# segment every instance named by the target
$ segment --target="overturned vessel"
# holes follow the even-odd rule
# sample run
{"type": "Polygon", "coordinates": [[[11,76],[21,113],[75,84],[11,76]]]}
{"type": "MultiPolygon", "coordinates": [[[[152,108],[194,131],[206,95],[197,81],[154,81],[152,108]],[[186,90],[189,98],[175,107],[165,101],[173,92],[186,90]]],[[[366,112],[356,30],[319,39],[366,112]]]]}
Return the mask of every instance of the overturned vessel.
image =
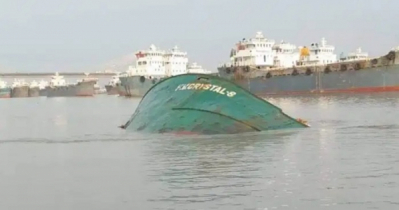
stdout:
{"type": "Polygon", "coordinates": [[[283,113],[281,109],[227,80],[207,74],[183,74],[164,79],[151,87],[149,91],[145,94],[135,112],[127,123],[121,127],[127,130],[140,132],[155,133],[178,133],[201,134],[230,134],[247,132],[294,128],[303,128],[308,126],[304,121],[295,119],[283,113]]]}

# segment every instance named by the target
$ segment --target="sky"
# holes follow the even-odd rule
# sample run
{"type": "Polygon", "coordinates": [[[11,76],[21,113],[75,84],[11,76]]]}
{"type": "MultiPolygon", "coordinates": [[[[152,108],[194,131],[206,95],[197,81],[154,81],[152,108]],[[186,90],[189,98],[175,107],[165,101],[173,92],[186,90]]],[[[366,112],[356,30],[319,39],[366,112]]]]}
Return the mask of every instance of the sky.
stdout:
{"type": "Polygon", "coordinates": [[[190,62],[197,62],[205,68],[215,71],[217,66],[229,60],[230,50],[238,40],[254,36],[257,31],[262,31],[265,37],[279,41],[283,40],[299,46],[308,45],[325,37],[328,43],[335,46],[337,55],[343,52],[348,53],[360,47],[372,56],[386,54],[390,49],[399,45],[399,23],[396,19],[399,0],[331,0],[327,1],[315,0],[190,0],[44,0],[37,1],[27,0],[0,0],[0,71],[37,72],[74,71],[83,71],[99,68],[110,61],[130,57],[136,51],[149,48],[151,43],[163,49],[169,49],[176,45],[182,50],[187,51],[190,62]]]}

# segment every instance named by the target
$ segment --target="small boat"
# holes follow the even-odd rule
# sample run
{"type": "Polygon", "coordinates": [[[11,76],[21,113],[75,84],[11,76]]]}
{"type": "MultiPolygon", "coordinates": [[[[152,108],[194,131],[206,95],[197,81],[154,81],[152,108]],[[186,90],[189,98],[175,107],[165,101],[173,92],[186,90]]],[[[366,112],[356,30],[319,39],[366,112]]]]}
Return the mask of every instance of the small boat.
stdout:
{"type": "Polygon", "coordinates": [[[183,74],[167,78],[157,83],[145,94],[136,110],[128,122],[120,127],[129,131],[150,133],[205,134],[229,134],[293,128],[302,128],[309,127],[305,121],[295,119],[287,115],[278,107],[254,95],[248,91],[233,83],[225,79],[215,76],[207,74],[183,74]]]}

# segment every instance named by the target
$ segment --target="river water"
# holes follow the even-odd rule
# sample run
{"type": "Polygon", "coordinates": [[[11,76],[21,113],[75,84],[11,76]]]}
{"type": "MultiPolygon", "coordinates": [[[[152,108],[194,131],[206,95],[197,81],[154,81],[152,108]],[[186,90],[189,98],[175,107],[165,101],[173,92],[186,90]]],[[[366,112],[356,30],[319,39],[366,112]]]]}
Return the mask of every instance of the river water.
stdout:
{"type": "Polygon", "coordinates": [[[156,135],[140,135],[127,132],[116,127],[126,122],[140,100],[120,97],[103,95],[92,98],[46,98],[0,99],[0,209],[15,210],[52,210],[167,209],[220,209],[224,210],[241,209],[351,209],[399,209],[399,93],[382,93],[316,97],[312,96],[269,98],[271,102],[281,107],[287,114],[308,120],[312,127],[300,130],[200,137],[156,135]]]}

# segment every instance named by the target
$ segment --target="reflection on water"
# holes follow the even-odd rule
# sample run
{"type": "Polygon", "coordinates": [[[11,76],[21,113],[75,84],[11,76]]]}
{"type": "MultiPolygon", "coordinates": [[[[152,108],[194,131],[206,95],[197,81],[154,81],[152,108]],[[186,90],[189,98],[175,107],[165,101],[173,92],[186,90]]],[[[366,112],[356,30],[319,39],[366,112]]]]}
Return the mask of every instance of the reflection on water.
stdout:
{"type": "Polygon", "coordinates": [[[35,99],[5,100],[0,101],[0,191],[0,209],[227,209],[398,209],[398,203],[399,155],[398,93],[371,94],[281,97],[270,98],[271,102],[281,107],[285,113],[308,120],[312,127],[305,129],[229,135],[202,136],[147,135],[126,132],[117,127],[128,119],[140,100],[117,97],[100,96],[93,98],[35,99]]]}

